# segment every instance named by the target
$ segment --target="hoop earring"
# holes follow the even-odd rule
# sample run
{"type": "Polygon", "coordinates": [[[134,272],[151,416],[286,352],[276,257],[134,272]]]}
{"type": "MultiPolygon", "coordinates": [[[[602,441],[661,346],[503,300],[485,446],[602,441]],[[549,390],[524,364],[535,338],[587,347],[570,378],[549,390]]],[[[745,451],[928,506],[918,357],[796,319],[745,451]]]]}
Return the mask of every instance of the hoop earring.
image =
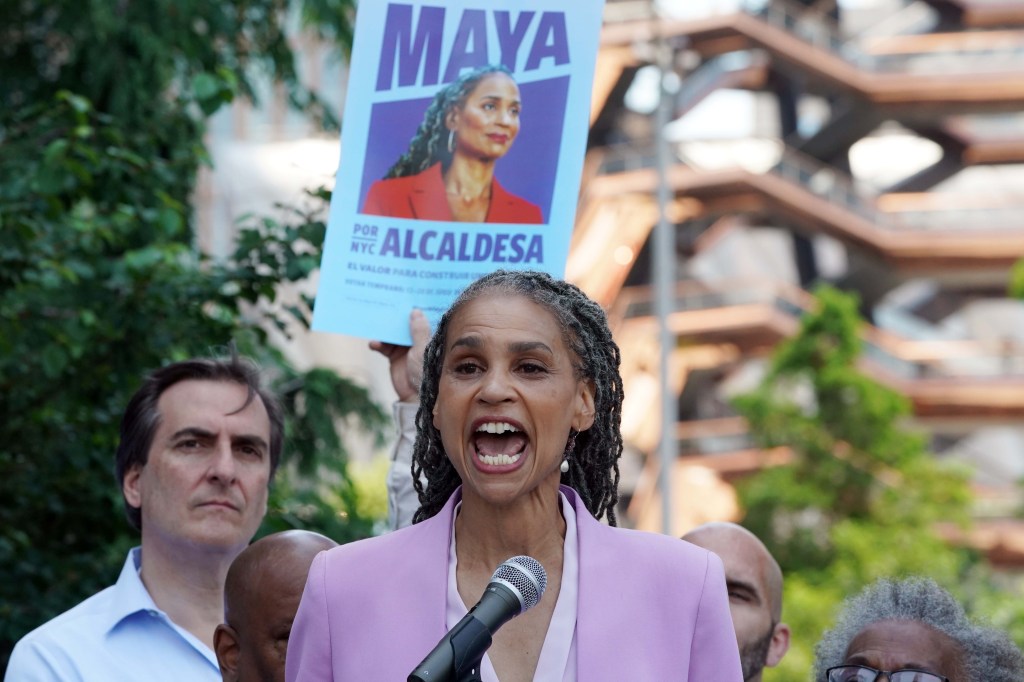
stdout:
{"type": "Polygon", "coordinates": [[[450,129],[447,144],[447,149],[450,154],[454,152],[455,146],[455,133],[454,129],[450,129]]]}

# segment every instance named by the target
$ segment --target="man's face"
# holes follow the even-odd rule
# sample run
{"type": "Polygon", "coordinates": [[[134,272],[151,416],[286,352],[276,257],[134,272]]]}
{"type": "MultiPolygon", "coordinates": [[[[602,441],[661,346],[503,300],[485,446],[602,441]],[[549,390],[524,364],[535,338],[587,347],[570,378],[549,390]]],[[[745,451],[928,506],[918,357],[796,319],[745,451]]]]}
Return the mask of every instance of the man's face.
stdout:
{"type": "MultiPolygon", "coordinates": [[[[286,587],[277,582],[273,583],[273,589],[263,590],[258,598],[247,604],[245,614],[237,626],[236,635],[238,640],[237,679],[247,682],[284,682],[285,660],[292,623],[298,608],[304,584],[304,575],[300,575],[295,584],[286,587]]],[[[270,581],[264,580],[262,585],[269,585],[270,581]]]]}
{"type": "Polygon", "coordinates": [[[224,682],[284,682],[287,647],[293,621],[299,605],[309,567],[316,553],[333,545],[328,541],[300,539],[283,540],[279,534],[259,541],[239,557],[232,569],[237,569],[237,562],[249,559],[254,561],[246,567],[252,570],[229,575],[228,582],[235,581],[234,588],[228,586],[227,623],[219,626],[215,634],[215,649],[224,682]],[[261,546],[264,553],[258,560],[246,555],[261,546]]]}
{"type": "Polygon", "coordinates": [[[241,410],[247,398],[246,386],[228,381],[187,380],[171,385],[160,397],[157,404],[160,420],[152,441],[146,464],[129,469],[124,480],[123,491],[128,504],[141,508],[143,545],[159,545],[168,550],[200,547],[206,549],[240,551],[251,539],[265,514],[270,473],[270,421],[262,401],[257,396],[241,410]]]}
{"type": "Polygon", "coordinates": [[[768,567],[763,548],[751,538],[739,531],[728,529],[708,529],[699,531],[686,539],[717,554],[723,560],[731,613],[740,652],[744,680],[759,680],[764,667],[778,662],[788,647],[788,628],[785,643],[780,646],[772,613],[768,582],[768,567]]]}

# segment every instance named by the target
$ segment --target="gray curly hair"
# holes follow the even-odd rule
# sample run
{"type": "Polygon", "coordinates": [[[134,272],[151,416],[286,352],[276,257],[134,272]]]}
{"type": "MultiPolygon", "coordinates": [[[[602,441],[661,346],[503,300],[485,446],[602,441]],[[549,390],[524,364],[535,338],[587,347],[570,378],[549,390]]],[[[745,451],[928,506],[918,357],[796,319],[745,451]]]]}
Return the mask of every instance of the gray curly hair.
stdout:
{"type": "Polygon", "coordinates": [[[815,649],[814,681],[823,681],[828,668],[843,664],[849,644],[863,629],[877,622],[893,620],[911,620],[921,622],[945,634],[959,644],[967,682],[1019,682],[1024,679],[1024,656],[1003,632],[971,622],[963,608],[951,594],[929,578],[909,578],[900,580],[881,579],[846,601],[834,628],[825,632],[815,649]]]}

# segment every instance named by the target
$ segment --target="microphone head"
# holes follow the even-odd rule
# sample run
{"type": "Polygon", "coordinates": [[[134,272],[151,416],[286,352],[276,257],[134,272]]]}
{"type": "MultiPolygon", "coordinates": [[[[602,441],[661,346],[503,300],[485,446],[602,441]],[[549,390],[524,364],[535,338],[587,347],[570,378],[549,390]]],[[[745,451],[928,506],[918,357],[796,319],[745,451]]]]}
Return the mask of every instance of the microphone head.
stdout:
{"type": "Polygon", "coordinates": [[[547,578],[544,568],[538,561],[531,557],[523,555],[518,555],[510,558],[498,566],[492,577],[491,582],[499,582],[510,588],[519,599],[521,606],[520,613],[532,608],[539,602],[546,588],[547,578]]]}

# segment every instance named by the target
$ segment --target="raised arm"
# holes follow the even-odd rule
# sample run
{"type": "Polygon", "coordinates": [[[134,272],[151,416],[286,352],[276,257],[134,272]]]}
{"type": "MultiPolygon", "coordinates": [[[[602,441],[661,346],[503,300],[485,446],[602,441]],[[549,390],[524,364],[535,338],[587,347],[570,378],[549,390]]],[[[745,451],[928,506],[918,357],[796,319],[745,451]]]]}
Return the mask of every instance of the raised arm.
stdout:
{"type": "Polygon", "coordinates": [[[419,500],[413,485],[411,470],[412,453],[416,435],[415,417],[419,406],[419,390],[422,379],[424,350],[431,334],[429,322],[420,310],[414,309],[410,315],[410,331],[413,342],[412,347],[373,341],[369,346],[389,359],[391,379],[399,400],[394,406],[394,418],[399,434],[391,454],[391,462],[387,477],[388,515],[389,529],[394,530],[410,525],[413,517],[419,506],[419,500]]]}

